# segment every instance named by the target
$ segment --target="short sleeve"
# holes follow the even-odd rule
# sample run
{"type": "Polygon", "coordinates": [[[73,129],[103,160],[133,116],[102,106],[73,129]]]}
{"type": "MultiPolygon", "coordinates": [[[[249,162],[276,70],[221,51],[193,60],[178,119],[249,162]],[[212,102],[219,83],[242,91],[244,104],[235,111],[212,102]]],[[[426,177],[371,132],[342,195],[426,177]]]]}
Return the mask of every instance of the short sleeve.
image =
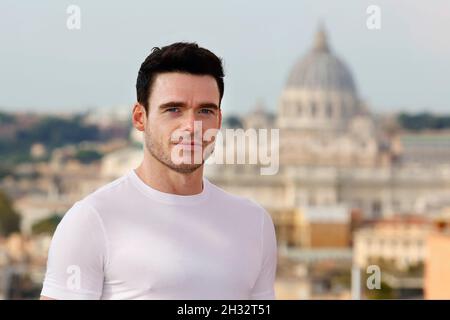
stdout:
{"type": "Polygon", "coordinates": [[[52,239],[48,254],[47,267],[41,295],[51,298],[61,300],[76,300],[83,299],[88,300],[101,299],[104,279],[104,266],[106,262],[107,250],[105,230],[98,214],[90,205],[82,202],[77,202],[64,216],[56,229],[52,239]]]}
{"type": "Polygon", "coordinates": [[[274,285],[277,266],[277,244],[275,230],[273,222],[269,214],[264,210],[262,230],[262,266],[256,282],[252,290],[250,299],[255,300],[275,300],[275,295],[274,285]]]}

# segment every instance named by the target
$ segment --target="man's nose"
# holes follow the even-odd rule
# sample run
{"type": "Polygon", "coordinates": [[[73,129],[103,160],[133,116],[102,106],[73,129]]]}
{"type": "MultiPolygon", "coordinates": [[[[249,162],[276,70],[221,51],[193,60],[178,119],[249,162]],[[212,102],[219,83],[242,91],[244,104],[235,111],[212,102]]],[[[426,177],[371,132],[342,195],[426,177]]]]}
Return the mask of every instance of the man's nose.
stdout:
{"type": "Polygon", "coordinates": [[[182,126],[182,130],[194,134],[194,133],[198,133],[199,130],[201,130],[201,121],[196,117],[196,113],[194,112],[187,112],[186,116],[184,117],[182,126]]]}

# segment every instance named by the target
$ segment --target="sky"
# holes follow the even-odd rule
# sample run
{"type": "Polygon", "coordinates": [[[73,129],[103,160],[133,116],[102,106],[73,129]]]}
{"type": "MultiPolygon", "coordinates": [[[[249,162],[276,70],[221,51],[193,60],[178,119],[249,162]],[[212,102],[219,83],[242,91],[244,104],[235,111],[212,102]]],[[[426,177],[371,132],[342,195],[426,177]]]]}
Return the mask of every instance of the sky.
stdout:
{"type": "Polygon", "coordinates": [[[76,0],[66,1],[0,0],[0,110],[63,111],[81,110],[94,107],[108,108],[131,107],[135,100],[135,83],[139,66],[153,47],[166,45],[178,41],[193,41],[223,57],[226,76],[223,109],[225,114],[249,112],[260,100],[270,111],[276,111],[279,99],[291,68],[309,49],[320,21],[324,24],[333,52],[343,59],[353,73],[360,96],[374,112],[400,111],[450,113],[450,0],[434,0],[426,2],[422,0],[357,0],[337,1],[333,0],[221,1],[196,0],[184,1],[94,1],[76,0]],[[369,30],[366,25],[368,5],[378,5],[381,11],[381,29],[369,30]],[[66,11],[70,4],[80,7],[81,29],[69,30],[66,25],[69,15],[66,11]]]}

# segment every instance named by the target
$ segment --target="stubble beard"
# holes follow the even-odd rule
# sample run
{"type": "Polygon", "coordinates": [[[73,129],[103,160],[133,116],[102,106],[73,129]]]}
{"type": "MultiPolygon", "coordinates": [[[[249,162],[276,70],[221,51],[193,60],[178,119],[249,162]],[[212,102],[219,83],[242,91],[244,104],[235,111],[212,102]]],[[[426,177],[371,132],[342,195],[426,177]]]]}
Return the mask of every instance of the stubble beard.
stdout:
{"type": "Polygon", "coordinates": [[[183,174],[188,174],[192,173],[198,169],[203,166],[205,160],[202,158],[202,163],[198,164],[199,163],[183,163],[177,164],[172,161],[171,156],[169,151],[165,153],[162,144],[157,142],[155,143],[155,139],[152,139],[152,135],[149,133],[145,133],[145,145],[150,154],[157,160],[162,164],[174,171],[183,174]]]}

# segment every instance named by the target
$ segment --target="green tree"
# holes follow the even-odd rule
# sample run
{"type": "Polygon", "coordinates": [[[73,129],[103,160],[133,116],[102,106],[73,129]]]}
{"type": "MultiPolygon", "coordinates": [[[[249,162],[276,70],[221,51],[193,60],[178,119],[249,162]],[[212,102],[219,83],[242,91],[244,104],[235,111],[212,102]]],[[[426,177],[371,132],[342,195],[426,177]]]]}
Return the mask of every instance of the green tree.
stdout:
{"type": "Polygon", "coordinates": [[[378,300],[379,299],[385,299],[383,300],[390,299],[397,299],[394,289],[388,285],[388,284],[383,281],[381,283],[380,289],[373,289],[371,290],[366,287],[365,288],[365,294],[368,299],[378,300]]]}
{"type": "Polygon", "coordinates": [[[7,236],[12,233],[20,231],[20,215],[13,209],[12,204],[10,200],[5,193],[0,191],[0,236],[7,236]]]}
{"type": "Polygon", "coordinates": [[[231,116],[226,117],[223,122],[224,126],[230,128],[243,128],[243,125],[239,117],[234,115],[229,115],[231,116]]]}
{"type": "Polygon", "coordinates": [[[450,128],[450,116],[438,115],[434,115],[430,113],[426,112],[414,114],[404,113],[400,113],[398,116],[398,120],[402,127],[406,129],[414,131],[418,131],[426,129],[430,129],[437,130],[446,129],[450,128]]]}
{"type": "Polygon", "coordinates": [[[5,123],[15,123],[15,117],[12,115],[8,113],[2,112],[0,112],[0,124],[5,123]]]}
{"type": "Polygon", "coordinates": [[[55,231],[57,226],[61,220],[61,216],[55,214],[47,218],[41,220],[32,225],[32,232],[34,235],[44,233],[53,234],[55,231]]]}
{"type": "Polygon", "coordinates": [[[75,158],[79,161],[84,164],[88,164],[92,162],[96,161],[102,158],[102,154],[99,152],[95,150],[80,150],[75,154],[75,158]]]}
{"type": "MultiPolygon", "coordinates": [[[[0,162],[12,164],[20,162],[32,161],[30,154],[30,147],[35,143],[42,143],[47,149],[50,154],[53,149],[69,144],[77,144],[86,141],[101,141],[101,130],[95,125],[84,124],[82,115],[76,115],[70,118],[61,118],[53,116],[44,117],[31,127],[18,128],[13,138],[5,138],[0,135],[0,162]]],[[[0,125],[3,119],[8,119],[3,115],[0,119],[0,125]]]]}
{"type": "Polygon", "coordinates": [[[0,165],[0,179],[4,178],[4,177],[9,175],[13,173],[13,170],[8,166],[1,164],[0,165]]]}

